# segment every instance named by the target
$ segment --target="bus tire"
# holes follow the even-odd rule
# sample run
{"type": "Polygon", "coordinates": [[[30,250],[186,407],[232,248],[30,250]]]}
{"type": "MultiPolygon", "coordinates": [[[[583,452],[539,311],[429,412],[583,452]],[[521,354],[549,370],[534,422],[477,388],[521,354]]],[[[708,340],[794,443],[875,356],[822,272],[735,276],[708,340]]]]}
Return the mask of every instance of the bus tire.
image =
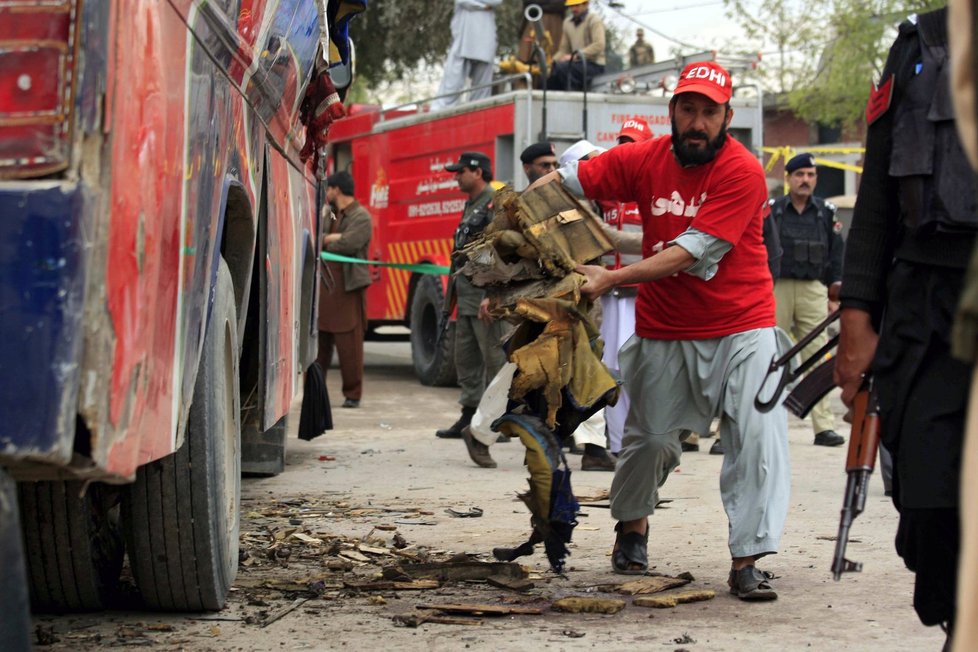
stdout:
{"type": "Polygon", "coordinates": [[[25,555],[18,509],[18,494],[16,484],[3,468],[0,468],[0,560],[4,560],[0,567],[0,586],[4,587],[0,595],[0,650],[31,650],[31,625],[25,555]]]}
{"type": "Polygon", "coordinates": [[[417,375],[423,385],[430,386],[454,386],[457,381],[454,357],[455,323],[451,323],[447,331],[439,342],[439,335],[444,300],[442,286],[439,278],[431,275],[425,275],[417,282],[411,303],[410,321],[409,325],[412,361],[417,375]]]}
{"type": "Polygon", "coordinates": [[[176,452],[140,468],[123,501],[123,520],[134,578],[147,608],[173,611],[221,610],[238,568],[240,488],[240,399],[238,371],[239,359],[236,312],[232,280],[224,259],[219,261],[215,295],[205,335],[184,441],[176,452]]]}
{"type": "Polygon", "coordinates": [[[42,612],[89,611],[105,609],[116,593],[124,555],[124,542],[119,521],[118,503],[111,501],[111,494],[104,485],[94,483],[85,490],[83,481],[38,481],[18,483],[18,499],[24,537],[28,582],[33,609],[42,612]]]}

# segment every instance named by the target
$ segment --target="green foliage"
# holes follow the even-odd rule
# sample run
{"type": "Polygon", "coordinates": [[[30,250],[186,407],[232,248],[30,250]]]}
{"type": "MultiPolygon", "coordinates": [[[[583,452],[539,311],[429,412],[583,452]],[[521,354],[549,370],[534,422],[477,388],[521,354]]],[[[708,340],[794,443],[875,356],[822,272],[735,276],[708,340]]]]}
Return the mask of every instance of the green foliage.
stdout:
{"type": "Polygon", "coordinates": [[[795,0],[761,0],[757,2],[742,0],[725,0],[729,15],[741,25],[750,40],[750,47],[775,52],[762,60],[762,83],[770,90],[786,94],[788,104],[799,117],[809,122],[850,127],[858,123],[863,114],[872,83],[878,80],[899,23],[912,13],[922,12],[944,5],[943,0],[835,0],[830,3],[814,3],[795,0]]]}

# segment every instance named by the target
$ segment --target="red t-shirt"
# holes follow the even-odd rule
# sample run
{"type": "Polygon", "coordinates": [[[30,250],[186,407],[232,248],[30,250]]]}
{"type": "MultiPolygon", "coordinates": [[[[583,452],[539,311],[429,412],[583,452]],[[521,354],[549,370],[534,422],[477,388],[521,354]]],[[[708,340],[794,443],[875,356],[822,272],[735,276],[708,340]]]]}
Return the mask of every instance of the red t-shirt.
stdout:
{"type": "Polygon", "coordinates": [[[670,135],[614,149],[579,164],[578,176],[587,198],[636,202],[643,218],[643,256],[651,257],[657,244],[669,242],[690,227],[731,243],[733,248],[721,259],[715,276],[708,281],[683,273],[640,285],[636,306],[636,333],[644,338],[671,340],[708,339],[775,325],[773,285],[762,235],[762,213],[767,197],[765,175],[758,161],[738,142],[729,136],[715,158],[707,164],[683,168],[674,157],[670,135]]]}

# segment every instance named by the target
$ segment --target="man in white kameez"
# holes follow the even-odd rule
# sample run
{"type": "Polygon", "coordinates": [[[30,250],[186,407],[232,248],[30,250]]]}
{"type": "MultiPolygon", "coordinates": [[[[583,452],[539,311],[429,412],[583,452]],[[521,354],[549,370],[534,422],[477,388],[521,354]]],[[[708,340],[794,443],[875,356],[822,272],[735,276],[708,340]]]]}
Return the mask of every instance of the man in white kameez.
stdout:
{"type": "Polygon", "coordinates": [[[458,102],[467,80],[474,89],[468,93],[469,100],[476,100],[490,96],[492,88],[486,85],[491,83],[497,43],[496,25],[494,10],[503,0],[456,0],[451,25],[452,41],[445,64],[443,78],[437,95],[449,95],[432,100],[431,109],[435,110],[451,106],[458,102]]]}

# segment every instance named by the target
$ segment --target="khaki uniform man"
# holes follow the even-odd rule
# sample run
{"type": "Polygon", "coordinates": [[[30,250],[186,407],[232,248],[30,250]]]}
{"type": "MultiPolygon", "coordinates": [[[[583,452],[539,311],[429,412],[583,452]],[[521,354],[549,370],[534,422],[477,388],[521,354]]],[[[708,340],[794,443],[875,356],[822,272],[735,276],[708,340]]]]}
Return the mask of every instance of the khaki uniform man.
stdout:
{"type": "MultiPolygon", "coordinates": [[[[814,156],[804,153],[791,158],[785,166],[789,191],[787,195],[771,202],[771,216],[777,228],[783,250],[778,277],[775,281],[776,317],[778,326],[796,340],[805,336],[828,316],[827,286],[841,280],[844,243],[841,234],[841,224],[835,219],[835,206],[813,195],[817,180],[814,156]]],[[[827,396],[811,410],[815,446],[840,446],[846,439],[835,432],[835,419],[827,396]]],[[[828,334],[824,332],[802,351],[802,360],[811,355],[827,341],[828,334]]]]}
{"type": "MultiPolygon", "coordinates": [[[[506,359],[501,343],[504,324],[489,317],[484,291],[472,285],[468,278],[457,274],[454,287],[457,299],[457,315],[455,335],[455,362],[461,393],[460,400],[461,414],[458,420],[448,428],[436,431],[438,438],[461,438],[463,428],[469,425],[489,380],[496,375],[506,359]]],[[[456,230],[453,253],[460,250],[481,234],[492,218],[492,200],[493,190],[489,184],[493,179],[490,159],[482,152],[464,152],[457,163],[447,165],[444,169],[454,173],[460,190],[468,196],[459,226],[456,230]]]]}

